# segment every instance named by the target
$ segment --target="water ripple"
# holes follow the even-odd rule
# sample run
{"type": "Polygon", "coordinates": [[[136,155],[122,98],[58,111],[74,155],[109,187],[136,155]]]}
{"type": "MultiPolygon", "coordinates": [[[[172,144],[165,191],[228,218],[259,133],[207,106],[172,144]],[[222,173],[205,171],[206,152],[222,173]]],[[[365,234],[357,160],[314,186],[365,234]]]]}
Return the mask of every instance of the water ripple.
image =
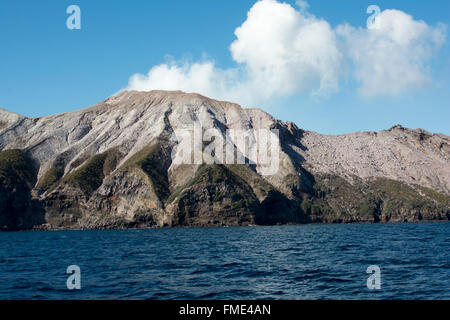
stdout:
{"type": "Polygon", "coordinates": [[[450,299],[450,223],[280,226],[270,227],[204,228],[133,230],[33,232],[0,233],[0,299],[450,299]],[[74,264],[80,266],[82,273],[82,289],[70,291],[66,287],[66,267],[74,264]],[[380,266],[382,273],[382,290],[372,291],[366,288],[367,267],[374,264],[380,266]]]}

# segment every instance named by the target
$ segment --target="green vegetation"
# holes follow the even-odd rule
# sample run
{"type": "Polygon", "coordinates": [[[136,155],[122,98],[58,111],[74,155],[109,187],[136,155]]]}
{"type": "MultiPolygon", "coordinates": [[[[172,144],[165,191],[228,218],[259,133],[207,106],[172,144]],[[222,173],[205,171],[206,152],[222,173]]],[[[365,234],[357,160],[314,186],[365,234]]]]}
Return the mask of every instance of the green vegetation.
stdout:
{"type": "Polygon", "coordinates": [[[99,188],[103,181],[104,177],[114,170],[121,156],[117,149],[112,149],[100,154],[96,155],[92,157],[80,168],[72,172],[65,177],[64,177],[62,181],[71,185],[77,187],[90,196],[93,192],[99,188]]]}
{"type": "Polygon", "coordinates": [[[5,230],[20,230],[32,228],[35,225],[43,223],[43,214],[39,207],[38,203],[34,202],[31,196],[31,190],[36,182],[37,168],[32,158],[28,156],[27,152],[22,150],[8,150],[0,152],[0,229],[5,230]]]}
{"type": "Polygon", "coordinates": [[[357,179],[352,184],[340,176],[328,174],[314,176],[316,182],[313,188],[313,199],[310,199],[311,204],[304,204],[304,213],[310,213],[315,216],[326,216],[332,220],[341,219],[353,221],[359,219],[368,220],[373,218],[377,211],[377,202],[369,190],[363,190],[365,189],[361,181],[357,179]]]}
{"type": "Polygon", "coordinates": [[[36,171],[33,165],[33,161],[27,156],[26,152],[22,150],[15,149],[13,150],[0,151],[0,184],[4,186],[13,186],[19,183],[23,183],[27,185],[30,189],[34,187],[35,182],[36,178],[36,171]]]}
{"type": "Polygon", "coordinates": [[[437,202],[445,205],[449,207],[450,207],[450,197],[447,196],[434,190],[420,186],[418,186],[419,189],[421,193],[422,193],[431,199],[432,199],[437,202]]]}
{"type": "MultiPolygon", "coordinates": [[[[232,185],[240,183],[234,174],[224,166],[216,164],[210,165],[202,165],[197,171],[194,177],[185,184],[176,190],[168,197],[167,202],[170,203],[192,186],[197,185],[213,184],[224,183],[232,185]]],[[[228,194],[223,191],[219,191],[213,195],[214,201],[221,201],[225,196],[234,198],[235,200],[239,200],[238,195],[233,192],[228,194]]]]}
{"type": "Polygon", "coordinates": [[[422,187],[418,188],[427,196],[422,195],[412,187],[402,182],[392,180],[384,178],[378,178],[371,183],[370,186],[374,193],[383,200],[384,205],[383,210],[385,213],[392,214],[401,209],[410,210],[417,209],[431,211],[438,211],[444,209],[446,205],[448,208],[448,198],[432,190],[422,187]]]}
{"type": "Polygon", "coordinates": [[[133,168],[137,168],[143,171],[147,176],[151,182],[153,189],[160,200],[166,200],[170,193],[167,173],[164,167],[164,157],[161,146],[158,144],[149,145],[144,148],[134,155],[123,165],[122,170],[127,170],[133,168]]]}
{"type": "Polygon", "coordinates": [[[236,182],[236,178],[225,166],[216,164],[210,165],[204,165],[198,170],[194,179],[195,183],[211,183],[215,184],[223,182],[228,182],[232,183],[236,182]]]}
{"type": "Polygon", "coordinates": [[[194,177],[168,197],[168,202],[172,202],[176,201],[179,223],[184,223],[188,220],[197,219],[203,223],[208,223],[211,219],[217,223],[226,223],[226,221],[233,221],[233,223],[238,223],[243,221],[250,222],[256,217],[260,210],[258,200],[247,182],[240,177],[234,174],[227,166],[215,164],[201,166],[197,171],[194,177]]]}
{"type": "Polygon", "coordinates": [[[77,168],[81,165],[87,160],[90,158],[90,155],[86,153],[84,153],[75,160],[72,162],[71,167],[73,168],[77,168]]]}
{"type": "Polygon", "coordinates": [[[62,176],[63,176],[64,172],[63,168],[57,167],[51,167],[41,178],[37,186],[37,188],[43,192],[51,190],[55,187],[62,176]]]}
{"type": "Polygon", "coordinates": [[[107,155],[103,153],[95,156],[90,159],[84,166],[66,176],[63,181],[71,185],[79,188],[83,191],[90,195],[100,186],[104,178],[103,167],[107,155]]]}
{"type": "Polygon", "coordinates": [[[122,157],[122,155],[117,149],[117,147],[106,152],[107,154],[103,166],[103,172],[106,177],[108,175],[115,170],[122,157]]]}
{"type": "Polygon", "coordinates": [[[271,190],[274,190],[274,187],[263,178],[245,165],[239,164],[228,165],[227,167],[231,172],[241,178],[249,184],[252,188],[255,193],[258,197],[266,197],[271,190]]]}
{"type": "Polygon", "coordinates": [[[305,197],[302,201],[300,206],[303,212],[310,215],[312,219],[323,217],[329,220],[343,219],[345,221],[361,220],[366,221],[379,221],[381,215],[388,218],[392,216],[398,217],[400,213],[404,215],[420,213],[418,217],[423,214],[432,215],[449,212],[449,197],[421,186],[410,186],[405,183],[385,178],[378,178],[366,181],[356,178],[351,184],[340,176],[323,174],[315,176],[314,194],[305,197]]]}
{"type": "Polygon", "coordinates": [[[327,203],[327,202],[322,199],[314,198],[304,198],[302,201],[300,206],[302,211],[306,214],[312,216],[330,215],[334,215],[335,214],[333,210],[327,203]]]}
{"type": "Polygon", "coordinates": [[[370,183],[370,187],[376,191],[382,196],[389,197],[393,197],[399,200],[406,200],[410,202],[421,201],[422,196],[416,191],[405,183],[384,178],[377,178],[370,183]]]}

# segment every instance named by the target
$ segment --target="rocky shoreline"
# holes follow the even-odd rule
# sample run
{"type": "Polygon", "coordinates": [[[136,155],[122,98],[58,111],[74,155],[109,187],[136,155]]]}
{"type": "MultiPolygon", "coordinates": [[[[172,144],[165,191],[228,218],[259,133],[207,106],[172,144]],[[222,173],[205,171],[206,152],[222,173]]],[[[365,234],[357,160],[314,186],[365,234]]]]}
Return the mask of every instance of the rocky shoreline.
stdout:
{"type": "MultiPolygon", "coordinates": [[[[233,103],[218,101],[195,94],[159,91],[145,92],[125,91],[92,107],[74,112],[39,118],[28,118],[0,109],[0,230],[54,230],[261,225],[320,223],[356,223],[450,221],[450,138],[442,134],[433,134],[421,129],[412,130],[399,126],[378,132],[361,132],[344,135],[329,136],[303,130],[292,123],[285,123],[258,109],[244,109],[233,103]],[[174,131],[193,125],[214,129],[225,138],[228,130],[244,130],[252,135],[258,130],[277,130],[279,134],[279,161],[276,173],[265,175],[263,166],[257,163],[237,164],[180,164],[174,155],[181,142],[170,138],[174,131]]],[[[233,140],[234,153],[240,154],[239,144],[233,140]]]]}

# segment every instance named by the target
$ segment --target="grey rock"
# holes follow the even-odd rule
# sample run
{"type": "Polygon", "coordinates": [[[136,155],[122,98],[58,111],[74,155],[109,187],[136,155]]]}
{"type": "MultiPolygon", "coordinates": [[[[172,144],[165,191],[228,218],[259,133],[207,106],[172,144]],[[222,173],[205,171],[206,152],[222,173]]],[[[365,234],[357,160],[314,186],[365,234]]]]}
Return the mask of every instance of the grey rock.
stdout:
{"type": "MultiPolygon", "coordinates": [[[[361,132],[331,136],[303,130],[290,122],[285,123],[258,109],[245,109],[233,103],[214,100],[200,95],[180,92],[153,91],[149,92],[124,91],[91,107],[77,111],[36,118],[28,118],[0,109],[0,154],[8,150],[23,150],[32,160],[37,170],[34,185],[29,187],[30,201],[40,208],[39,213],[45,212],[45,219],[35,219],[25,228],[58,229],[111,228],[295,223],[316,222],[369,222],[392,221],[445,220],[450,219],[450,141],[447,135],[430,133],[421,129],[413,130],[398,126],[379,132],[361,132]],[[253,136],[258,129],[278,129],[280,133],[280,166],[276,174],[262,175],[262,165],[176,165],[170,156],[179,143],[170,139],[171,133],[176,129],[191,128],[194,123],[205,128],[216,128],[225,139],[227,129],[249,130],[253,136]]],[[[0,216],[15,214],[2,209],[2,195],[0,199],[0,216]]]]}

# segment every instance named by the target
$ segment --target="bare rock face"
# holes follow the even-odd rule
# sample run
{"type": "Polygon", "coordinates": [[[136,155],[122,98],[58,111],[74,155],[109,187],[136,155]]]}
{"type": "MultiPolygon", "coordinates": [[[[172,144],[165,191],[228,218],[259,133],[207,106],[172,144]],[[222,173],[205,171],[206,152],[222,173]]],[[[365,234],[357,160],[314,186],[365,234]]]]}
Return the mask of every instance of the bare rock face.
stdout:
{"type": "Polygon", "coordinates": [[[316,172],[329,173],[335,173],[345,176],[355,175],[361,178],[380,177],[403,181],[410,184],[417,184],[440,191],[448,195],[450,191],[450,138],[441,134],[433,134],[420,129],[412,130],[397,125],[387,131],[355,133],[345,135],[329,136],[322,135],[312,132],[305,133],[301,141],[306,150],[297,150],[306,159],[307,167],[316,172]]]}
{"type": "MultiPolygon", "coordinates": [[[[450,220],[450,141],[448,136],[396,126],[386,131],[329,136],[302,130],[292,123],[284,123],[258,109],[244,109],[233,103],[218,101],[195,94],[159,91],[144,92],[124,91],[87,109],[40,118],[28,118],[0,109],[0,228],[7,230],[38,228],[54,229],[109,228],[273,224],[323,222],[327,223],[438,220],[450,220]],[[175,132],[192,128],[212,129],[231,146],[234,156],[245,156],[246,164],[179,163],[181,141],[173,138],[175,132]],[[267,164],[253,163],[242,146],[228,134],[229,130],[247,131],[250,139],[258,139],[258,130],[274,130],[279,132],[277,170],[268,175],[264,174],[267,164]],[[11,156],[20,157],[22,166],[15,166],[11,156]]],[[[202,141],[205,148],[209,142],[202,141]]]]}

